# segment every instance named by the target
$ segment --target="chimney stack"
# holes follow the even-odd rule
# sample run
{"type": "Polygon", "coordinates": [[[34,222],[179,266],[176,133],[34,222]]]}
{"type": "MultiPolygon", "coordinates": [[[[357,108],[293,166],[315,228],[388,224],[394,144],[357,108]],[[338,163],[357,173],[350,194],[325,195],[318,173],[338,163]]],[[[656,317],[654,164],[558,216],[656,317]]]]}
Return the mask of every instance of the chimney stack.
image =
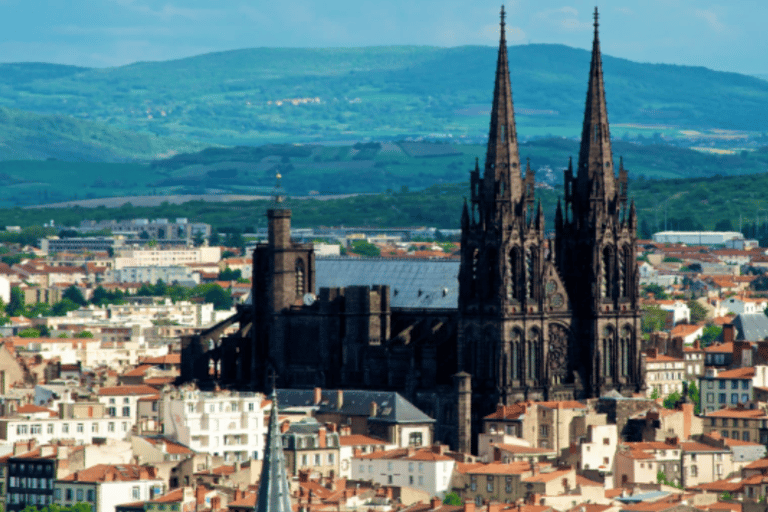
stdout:
{"type": "Polygon", "coordinates": [[[442,504],[441,500],[437,497],[432,497],[430,504],[430,508],[434,510],[435,509],[439,508],[442,504]]]}
{"type": "Polygon", "coordinates": [[[723,329],[722,334],[724,343],[732,343],[735,338],[735,325],[731,323],[723,324],[723,329]]]}
{"type": "Polygon", "coordinates": [[[376,402],[371,400],[369,408],[369,416],[372,417],[376,417],[378,414],[378,406],[376,402]]]}
{"type": "Polygon", "coordinates": [[[314,387],[314,405],[319,405],[322,400],[322,388],[318,387],[314,387]]]}

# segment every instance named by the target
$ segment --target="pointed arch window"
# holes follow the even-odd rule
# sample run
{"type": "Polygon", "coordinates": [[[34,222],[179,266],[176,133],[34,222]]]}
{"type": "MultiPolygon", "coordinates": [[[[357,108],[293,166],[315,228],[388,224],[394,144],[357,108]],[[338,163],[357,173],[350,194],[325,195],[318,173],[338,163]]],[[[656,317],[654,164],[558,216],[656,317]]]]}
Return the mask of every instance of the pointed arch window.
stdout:
{"type": "Polygon", "coordinates": [[[619,370],[621,375],[631,379],[633,377],[632,373],[633,349],[633,330],[628,324],[622,328],[620,341],[619,370]]]}
{"type": "Polygon", "coordinates": [[[612,266],[613,255],[611,247],[605,247],[602,254],[601,263],[601,275],[600,294],[601,298],[609,298],[612,296],[613,278],[613,264],[612,266]]]}
{"type": "Polygon", "coordinates": [[[520,353],[522,349],[523,339],[522,332],[518,329],[513,329],[511,338],[510,357],[510,373],[512,381],[520,380],[521,377],[520,372],[520,353]]]}
{"type": "Polygon", "coordinates": [[[478,296],[478,292],[479,278],[478,274],[479,262],[479,252],[477,248],[472,249],[471,264],[471,274],[470,278],[471,282],[471,294],[473,298],[478,296]]]}
{"type": "Polygon", "coordinates": [[[305,269],[303,260],[297,259],[295,263],[295,286],[296,296],[299,298],[303,297],[306,292],[305,281],[305,269]]]}
{"type": "Polygon", "coordinates": [[[617,282],[619,289],[619,297],[623,298],[626,297],[626,292],[627,288],[626,285],[626,272],[627,266],[626,253],[626,249],[624,249],[621,254],[618,258],[618,277],[617,282]]]}
{"type": "Polygon", "coordinates": [[[507,292],[508,300],[519,300],[519,277],[518,270],[520,249],[516,247],[509,252],[508,269],[507,292]]]}
{"type": "Polygon", "coordinates": [[[528,338],[526,354],[527,358],[526,363],[526,378],[529,380],[538,381],[540,377],[540,371],[539,366],[540,358],[541,336],[539,330],[534,328],[529,331],[528,338]]]}
{"type": "Polygon", "coordinates": [[[533,299],[535,292],[535,285],[534,281],[535,277],[536,260],[536,256],[533,250],[530,247],[526,249],[525,256],[525,276],[526,298],[529,299],[533,299]]]}
{"type": "Polygon", "coordinates": [[[614,371],[615,355],[615,333],[612,327],[607,326],[604,330],[602,353],[603,365],[603,376],[607,378],[611,378],[615,377],[614,371]]]}

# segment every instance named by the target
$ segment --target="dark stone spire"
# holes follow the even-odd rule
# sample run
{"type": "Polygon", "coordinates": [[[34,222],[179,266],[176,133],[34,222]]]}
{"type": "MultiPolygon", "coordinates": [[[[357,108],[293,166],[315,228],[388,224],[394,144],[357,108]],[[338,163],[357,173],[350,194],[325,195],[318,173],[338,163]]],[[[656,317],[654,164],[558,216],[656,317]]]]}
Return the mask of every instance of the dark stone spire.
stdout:
{"type": "Polygon", "coordinates": [[[579,196],[584,200],[588,198],[612,200],[616,193],[616,186],[612,160],[611,146],[602,66],[598,27],[598,11],[595,7],[594,16],[594,33],[588,89],[587,93],[579,159],[577,180],[579,196]]]}
{"type": "Polygon", "coordinates": [[[495,82],[484,177],[486,193],[494,194],[494,199],[503,199],[520,198],[521,188],[520,166],[513,107],[505,31],[505,13],[503,5],[501,10],[500,37],[495,82]],[[497,182],[501,188],[496,187],[497,182]]]}
{"type": "Polygon", "coordinates": [[[286,472],[286,463],[282,446],[282,438],[279,426],[278,418],[277,397],[274,389],[271,396],[270,426],[268,431],[261,474],[260,478],[256,508],[256,512],[292,512],[289,485],[286,472]]]}

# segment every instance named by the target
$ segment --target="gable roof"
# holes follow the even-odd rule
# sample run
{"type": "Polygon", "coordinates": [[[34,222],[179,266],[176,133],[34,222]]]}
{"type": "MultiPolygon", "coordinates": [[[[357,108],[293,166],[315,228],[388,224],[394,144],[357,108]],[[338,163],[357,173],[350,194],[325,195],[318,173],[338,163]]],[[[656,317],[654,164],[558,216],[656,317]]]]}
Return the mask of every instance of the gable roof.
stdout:
{"type": "Polygon", "coordinates": [[[368,418],[368,421],[375,421],[393,423],[432,423],[436,421],[425,414],[398,393],[389,391],[345,390],[322,390],[320,403],[314,404],[315,390],[285,389],[277,389],[277,396],[281,409],[312,406],[317,407],[317,413],[334,413],[352,416],[362,416],[368,418]],[[372,402],[376,403],[376,416],[370,416],[372,402]],[[339,393],[341,397],[341,407],[338,407],[339,393]]]}
{"type": "Polygon", "coordinates": [[[736,329],[736,340],[757,341],[761,341],[768,338],[768,316],[762,313],[754,314],[739,314],[734,318],[733,323],[736,329]]]}
{"type": "Polygon", "coordinates": [[[121,385],[123,386],[106,387],[99,389],[98,394],[100,396],[127,396],[150,395],[157,395],[157,389],[146,385],[121,385]]]}

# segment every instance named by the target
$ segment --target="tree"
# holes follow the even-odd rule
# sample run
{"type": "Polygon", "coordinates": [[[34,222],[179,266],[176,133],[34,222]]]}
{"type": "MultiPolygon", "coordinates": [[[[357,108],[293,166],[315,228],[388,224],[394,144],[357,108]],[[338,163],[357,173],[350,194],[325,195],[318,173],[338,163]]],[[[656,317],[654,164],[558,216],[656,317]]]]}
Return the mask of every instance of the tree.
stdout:
{"type": "Polygon", "coordinates": [[[687,304],[690,310],[690,321],[695,324],[700,322],[706,319],[708,313],[705,307],[699,302],[695,300],[690,300],[687,304]]]}
{"type": "Polygon", "coordinates": [[[211,284],[203,284],[195,286],[191,291],[191,296],[196,297],[201,297],[205,302],[212,303],[215,310],[224,310],[232,308],[232,299],[230,293],[222,288],[220,285],[213,283],[211,284]]]}
{"type": "Polygon", "coordinates": [[[60,301],[54,304],[51,311],[52,316],[65,316],[67,312],[76,310],[81,307],[68,298],[65,298],[60,301]]]}
{"type": "Polygon", "coordinates": [[[645,285],[642,289],[643,294],[647,295],[649,294],[653,294],[655,298],[661,300],[665,300],[669,298],[668,294],[665,292],[664,288],[659,285],[655,284],[648,284],[650,285],[645,285]]]}
{"type": "Polygon", "coordinates": [[[94,336],[92,332],[85,330],[80,332],[75,335],[76,338],[94,338],[94,336]]]}
{"type": "Polygon", "coordinates": [[[700,343],[702,348],[706,348],[722,335],[722,327],[715,325],[709,325],[703,328],[703,333],[700,339],[700,343]]]}
{"type": "Polygon", "coordinates": [[[682,397],[681,392],[676,391],[671,393],[664,399],[663,403],[663,407],[670,409],[674,409],[677,403],[682,397]]]}
{"type": "Polygon", "coordinates": [[[210,236],[209,237],[209,245],[212,246],[216,246],[220,245],[220,237],[217,230],[213,229],[210,236]]]}
{"type": "Polygon", "coordinates": [[[381,253],[378,247],[364,240],[354,240],[351,245],[350,252],[363,256],[368,257],[379,257],[381,253]]]}
{"type": "Polygon", "coordinates": [[[239,279],[242,277],[242,273],[240,269],[233,270],[228,267],[219,273],[219,280],[224,281],[234,281],[239,279]]]}
{"type": "Polygon", "coordinates": [[[81,306],[87,305],[87,302],[79,288],[74,285],[69,286],[62,295],[62,299],[68,299],[72,301],[72,302],[81,306]]]}
{"type": "Polygon", "coordinates": [[[28,328],[19,332],[18,336],[24,338],[36,338],[40,337],[41,334],[39,330],[32,328],[28,328]]]}
{"type": "Polygon", "coordinates": [[[451,493],[447,493],[443,501],[443,504],[451,506],[462,506],[463,502],[458,494],[454,492],[449,492],[451,493]]]}
{"type": "Polygon", "coordinates": [[[668,312],[657,306],[645,306],[642,308],[641,327],[642,332],[648,334],[652,332],[663,330],[665,328],[667,320],[668,312]]]}
{"type": "Polygon", "coordinates": [[[10,300],[8,304],[5,309],[7,314],[12,317],[17,316],[23,313],[24,309],[24,305],[25,299],[23,293],[19,287],[12,287],[10,300]]]}
{"type": "Polygon", "coordinates": [[[657,388],[654,388],[651,393],[650,398],[653,400],[657,400],[660,396],[657,388]]]}
{"type": "Polygon", "coordinates": [[[690,399],[694,405],[694,412],[697,416],[700,412],[700,393],[695,381],[691,381],[688,385],[688,395],[690,399]]]}

